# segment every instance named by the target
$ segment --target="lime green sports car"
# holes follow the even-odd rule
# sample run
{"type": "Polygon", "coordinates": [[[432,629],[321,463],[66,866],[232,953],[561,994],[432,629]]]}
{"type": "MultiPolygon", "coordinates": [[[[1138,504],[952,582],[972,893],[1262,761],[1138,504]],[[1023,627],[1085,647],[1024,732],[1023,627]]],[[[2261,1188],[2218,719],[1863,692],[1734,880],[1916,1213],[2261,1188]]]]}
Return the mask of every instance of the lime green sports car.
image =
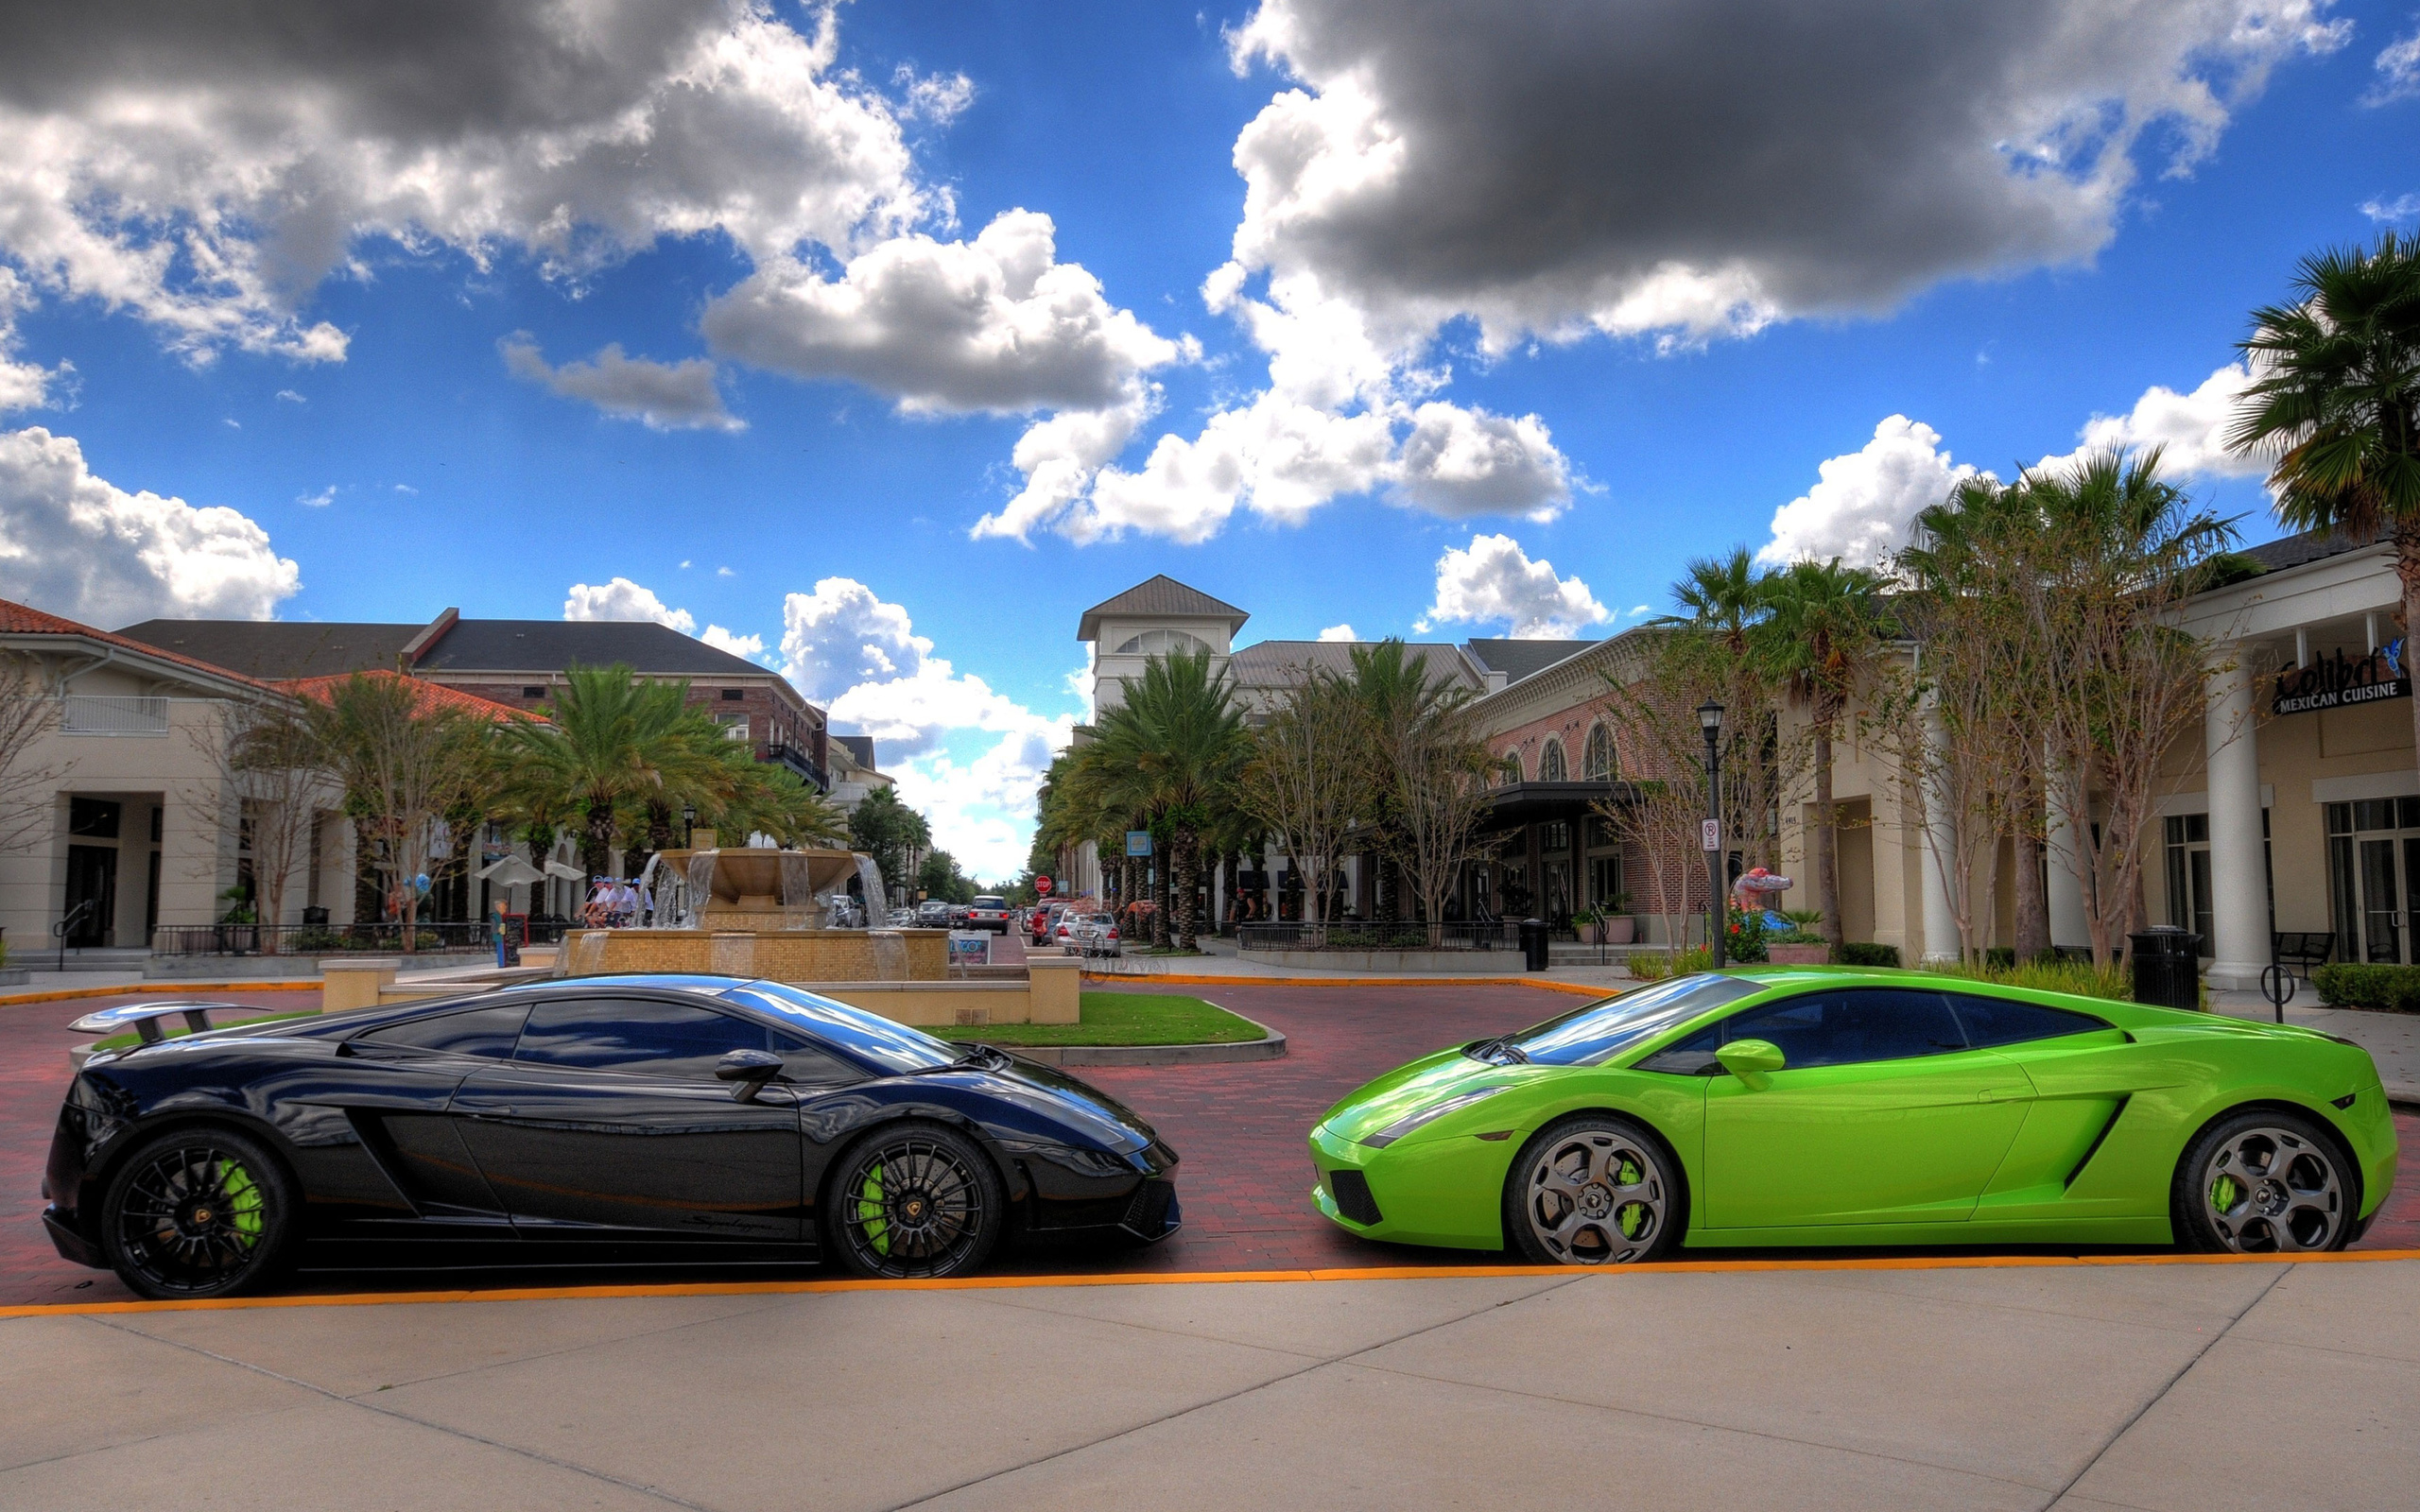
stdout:
{"type": "Polygon", "coordinates": [[[1921,1244],[2169,1244],[2256,1253],[2336,1250],[2356,1239],[2388,1195],[2397,1160],[2394,1125],[2374,1061],[2358,1044],[2314,1031],[1902,971],[1761,968],[1676,978],[1583,1006],[1528,1030],[1429,1056],[1367,1084],[1328,1110],[1309,1136],[1321,1211],[1350,1231],[1375,1239],[1475,1249],[1514,1248],[1532,1263],[1594,1264],[1659,1259],[1675,1247],[1921,1244]]]}

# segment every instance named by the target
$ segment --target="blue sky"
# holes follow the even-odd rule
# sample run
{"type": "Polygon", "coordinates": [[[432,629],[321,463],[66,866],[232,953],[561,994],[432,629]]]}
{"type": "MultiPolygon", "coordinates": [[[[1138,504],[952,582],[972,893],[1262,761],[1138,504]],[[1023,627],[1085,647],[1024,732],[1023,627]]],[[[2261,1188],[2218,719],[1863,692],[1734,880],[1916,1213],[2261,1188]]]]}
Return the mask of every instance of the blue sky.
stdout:
{"type": "Polygon", "coordinates": [[[1281,1],[1189,11],[1111,4],[796,7],[589,0],[576,37],[510,7],[457,36],[254,37],[190,10],[123,0],[56,20],[0,64],[0,122],[25,149],[0,179],[0,593],[112,627],[156,613],[419,621],[450,604],[476,616],[654,615],[785,669],[845,728],[869,729],[948,843],[987,876],[1021,862],[1033,777],[1075,716],[1080,609],[1161,571],[1250,609],[1246,637],[1611,633],[1695,557],[1744,542],[1771,554],[1872,556],[1967,465],[2009,472],[2086,444],[2165,442],[2195,491],[2270,536],[2256,471],[2213,447],[2248,309],[2284,295],[2296,257],[2420,215],[2420,23],[2399,7],[2282,0],[2027,0],[1952,27],[1871,2],[1810,16],[1774,0],[1589,9],[1281,1]]]}

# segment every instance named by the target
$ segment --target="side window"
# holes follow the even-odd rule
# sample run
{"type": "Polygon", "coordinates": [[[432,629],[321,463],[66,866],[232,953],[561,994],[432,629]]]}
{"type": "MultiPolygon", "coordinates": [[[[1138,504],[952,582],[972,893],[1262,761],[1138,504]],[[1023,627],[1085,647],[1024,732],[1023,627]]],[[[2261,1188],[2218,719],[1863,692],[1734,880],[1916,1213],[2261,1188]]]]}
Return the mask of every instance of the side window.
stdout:
{"type": "Polygon", "coordinates": [[[530,1007],[526,1004],[510,1004],[420,1017],[368,1030],[354,1036],[353,1040],[375,1045],[411,1048],[434,1053],[504,1059],[511,1057],[530,1007]]]}
{"type": "Polygon", "coordinates": [[[1714,1055],[1723,1041],[1724,1023],[1717,1022],[1636,1062],[1634,1069],[1682,1075],[1703,1075],[1718,1073],[1721,1069],[1714,1055]]]}
{"type": "Polygon", "coordinates": [[[1806,994],[1738,1014],[1725,1021],[1726,1041],[1761,1038],[1778,1046],[1791,1069],[1910,1058],[1962,1050],[1968,1045],[1944,993],[1912,989],[1853,988],[1806,994]]]}
{"type": "Polygon", "coordinates": [[[804,1087],[816,1088],[844,1086],[865,1079],[863,1074],[836,1057],[799,1039],[777,1030],[769,1032],[769,1048],[783,1058],[783,1074],[790,1081],[804,1087]]]}
{"type": "Polygon", "coordinates": [[[1969,1042],[1979,1049],[2109,1029],[2109,1023],[2086,1014],[2014,1001],[1960,993],[1947,995],[1969,1042]]]}
{"type": "Polygon", "coordinates": [[[589,1070],[631,1072],[683,1079],[712,1079],[719,1057],[734,1049],[772,1049],[770,1030],[749,1021],[685,1004],[641,1000],[579,999],[535,1005],[513,1057],[520,1062],[589,1070]]]}

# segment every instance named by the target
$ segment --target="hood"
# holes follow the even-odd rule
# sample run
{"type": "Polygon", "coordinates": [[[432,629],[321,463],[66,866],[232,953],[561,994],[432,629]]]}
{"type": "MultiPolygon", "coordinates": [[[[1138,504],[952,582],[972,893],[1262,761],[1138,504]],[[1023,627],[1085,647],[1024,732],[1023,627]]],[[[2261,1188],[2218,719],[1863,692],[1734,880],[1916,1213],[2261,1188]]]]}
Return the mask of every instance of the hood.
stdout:
{"type": "Polygon", "coordinates": [[[1482,1086],[1521,1080],[1532,1068],[1487,1063],[1470,1057],[1456,1049],[1439,1053],[1396,1069],[1358,1088],[1329,1109],[1320,1122],[1330,1133],[1354,1143],[1425,1107],[1482,1086]]]}

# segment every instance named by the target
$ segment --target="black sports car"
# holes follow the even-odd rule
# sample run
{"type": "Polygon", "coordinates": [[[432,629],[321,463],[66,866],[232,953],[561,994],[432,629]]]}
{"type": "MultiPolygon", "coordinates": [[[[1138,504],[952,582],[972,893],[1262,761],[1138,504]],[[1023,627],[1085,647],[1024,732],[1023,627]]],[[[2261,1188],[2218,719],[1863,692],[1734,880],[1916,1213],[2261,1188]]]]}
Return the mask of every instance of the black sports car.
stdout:
{"type": "Polygon", "coordinates": [[[976,1268],[1011,1228],[1161,1239],[1179,1226],[1171,1151],[1135,1113],[1075,1078],[989,1046],[959,1045],[786,985],[708,975],[590,977],[399,1007],[161,1036],[163,1019],[202,1016],[194,1004],[108,1010],[147,1042],[90,1058],[68,1090],[46,1168],[44,1223],[63,1257],[115,1272],[147,1297],[218,1297],[266,1280],[298,1260],[302,1246],[374,1264],[458,1256],[466,1240],[497,1261],[829,1259],[865,1276],[934,1277],[976,1268]]]}

